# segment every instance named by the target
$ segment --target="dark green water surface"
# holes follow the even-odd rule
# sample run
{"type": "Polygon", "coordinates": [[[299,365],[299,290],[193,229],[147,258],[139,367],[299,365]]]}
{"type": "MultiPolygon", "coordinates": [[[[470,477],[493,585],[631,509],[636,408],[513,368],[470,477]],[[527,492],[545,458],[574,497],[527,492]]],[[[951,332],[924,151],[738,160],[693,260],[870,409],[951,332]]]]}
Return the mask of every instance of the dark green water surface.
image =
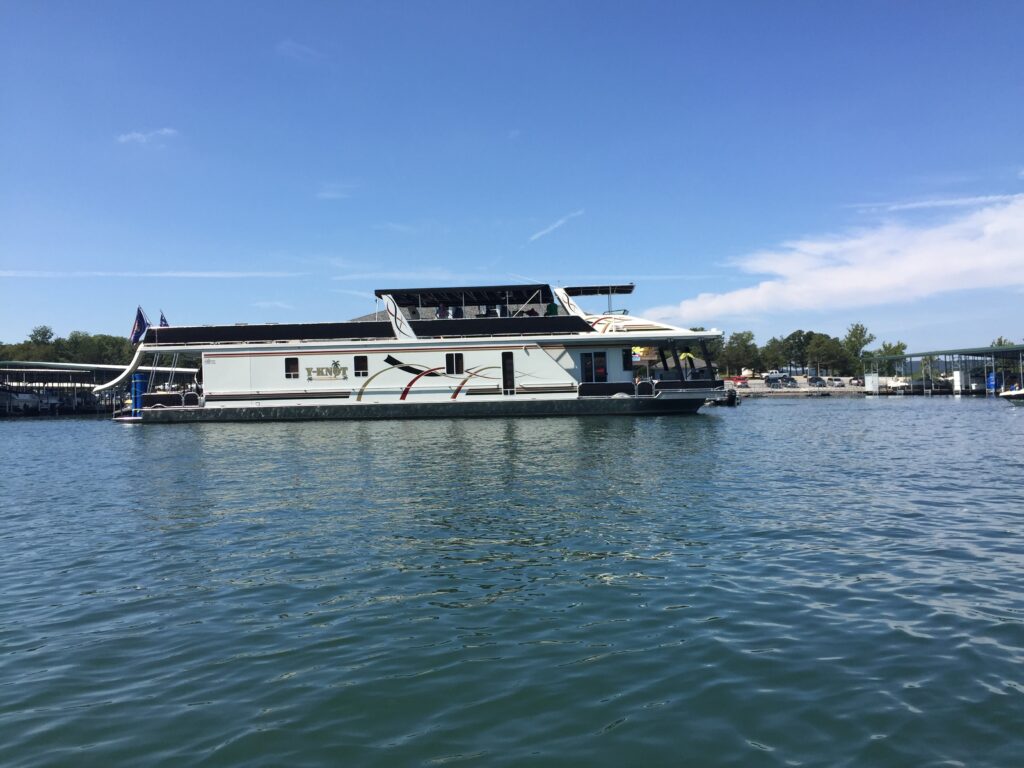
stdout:
{"type": "Polygon", "coordinates": [[[1024,757],[1024,411],[993,401],[893,398],[870,400],[755,401],[690,417],[146,426],[79,420],[0,421],[0,763],[6,766],[78,765],[417,766],[447,765],[1018,766],[1024,757]]]}

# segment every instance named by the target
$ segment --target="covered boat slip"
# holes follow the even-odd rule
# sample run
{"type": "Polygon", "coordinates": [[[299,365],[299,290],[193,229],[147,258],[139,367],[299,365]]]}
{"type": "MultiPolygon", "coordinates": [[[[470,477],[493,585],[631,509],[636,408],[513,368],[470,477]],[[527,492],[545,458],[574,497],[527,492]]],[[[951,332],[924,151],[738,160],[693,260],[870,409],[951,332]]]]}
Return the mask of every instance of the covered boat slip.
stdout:
{"type": "Polygon", "coordinates": [[[1006,344],[996,346],[963,348],[885,355],[864,354],[862,358],[865,371],[865,391],[869,394],[883,394],[889,391],[899,394],[939,394],[993,396],[1024,388],[1024,344],[1006,344]]]}

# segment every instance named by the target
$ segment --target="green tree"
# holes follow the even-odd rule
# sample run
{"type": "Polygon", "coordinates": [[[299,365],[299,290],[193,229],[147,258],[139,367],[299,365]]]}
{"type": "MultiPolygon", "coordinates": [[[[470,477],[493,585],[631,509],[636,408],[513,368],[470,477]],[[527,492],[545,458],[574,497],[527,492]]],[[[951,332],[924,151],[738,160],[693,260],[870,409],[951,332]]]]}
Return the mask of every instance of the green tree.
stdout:
{"type": "MultiPolygon", "coordinates": [[[[878,349],[864,355],[865,362],[873,358],[892,356],[900,356],[905,355],[907,347],[905,343],[898,341],[894,343],[884,342],[884,340],[878,349]]],[[[896,368],[895,360],[877,360],[880,375],[894,375],[896,368]]]]}
{"type": "Polygon", "coordinates": [[[761,349],[761,357],[762,363],[765,369],[779,369],[786,365],[788,361],[784,338],[778,337],[772,337],[761,349]]]}
{"type": "Polygon", "coordinates": [[[720,365],[729,373],[740,373],[745,367],[754,370],[760,370],[762,365],[760,352],[754,340],[754,334],[750,331],[733,332],[727,341],[719,358],[720,365]]]}
{"type": "Polygon", "coordinates": [[[839,339],[822,333],[811,333],[806,348],[807,361],[817,370],[818,375],[822,375],[823,369],[831,374],[842,373],[848,373],[853,365],[848,350],[839,339]]]}
{"type": "Polygon", "coordinates": [[[848,327],[846,335],[842,342],[855,369],[859,369],[860,363],[860,359],[866,347],[876,339],[875,335],[870,333],[866,327],[860,323],[853,323],[848,327]]]}
{"type": "MultiPolygon", "coordinates": [[[[1019,375],[1021,364],[1021,357],[1012,353],[1008,353],[1004,352],[994,359],[994,367],[998,370],[1002,371],[1004,375],[1017,373],[1019,375]]],[[[989,345],[993,348],[1016,346],[1016,343],[1009,339],[1000,336],[989,345]]],[[[1019,376],[1014,376],[1012,380],[1016,380],[1019,376]]]]}
{"type": "Polygon", "coordinates": [[[73,331],[66,338],[58,338],[54,343],[54,356],[56,361],[64,362],[106,364],[127,364],[131,360],[133,353],[130,341],[123,337],[100,334],[93,335],[80,331],[73,331]]]}
{"type": "Polygon", "coordinates": [[[46,325],[40,325],[32,329],[27,341],[33,344],[45,345],[49,344],[53,341],[54,335],[52,328],[46,325]]]}
{"type": "Polygon", "coordinates": [[[807,348],[810,341],[813,338],[814,332],[805,332],[798,329],[783,339],[783,346],[786,356],[786,364],[796,365],[801,369],[806,369],[808,360],[807,353],[807,348]]]}
{"type": "Polygon", "coordinates": [[[103,364],[121,364],[126,365],[131,361],[134,354],[134,350],[129,340],[125,337],[102,334],[92,335],[93,345],[91,352],[93,356],[88,362],[103,364]]]}
{"type": "Polygon", "coordinates": [[[73,331],[65,338],[59,337],[53,338],[51,329],[47,326],[40,326],[33,330],[26,342],[10,345],[0,345],[0,359],[16,361],[38,361],[125,365],[130,362],[134,353],[128,338],[103,334],[92,335],[81,331],[73,331]],[[46,338],[51,338],[48,342],[40,341],[46,338]]]}

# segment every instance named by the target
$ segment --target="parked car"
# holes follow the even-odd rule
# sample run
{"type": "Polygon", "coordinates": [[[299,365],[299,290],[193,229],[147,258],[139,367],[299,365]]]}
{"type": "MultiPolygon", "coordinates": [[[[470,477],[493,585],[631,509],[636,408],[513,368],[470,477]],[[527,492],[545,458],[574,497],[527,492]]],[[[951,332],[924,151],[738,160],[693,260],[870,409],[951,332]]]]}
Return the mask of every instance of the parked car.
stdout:
{"type": "Polygon", "coordinates": [[[856,377],[852,377],[849,381],[850,387],[857,387],[864,386],[864,382],[863,379],[856,377]]]}
{"type": "Polygon", "coordinates": [[[784,387],[789,388],[794,388],[798,386],[796,381],[793,377],[786,374],[770,373],[764,377],[765,386],[771,389],[779,389],[784,387]]]}
{"type": "Polygon", "coordinates": [[[826,379],[827,385],[831,387],[846,387],[845,383],[842,378],[838,377],[830,377],[826,379]]]}
{"type": "Polygon", "coordinates": [[[813,387],[826,387],[827,385],[826,381],[823,377],[817,376],[808,377],[808,386],[813,387]]]}

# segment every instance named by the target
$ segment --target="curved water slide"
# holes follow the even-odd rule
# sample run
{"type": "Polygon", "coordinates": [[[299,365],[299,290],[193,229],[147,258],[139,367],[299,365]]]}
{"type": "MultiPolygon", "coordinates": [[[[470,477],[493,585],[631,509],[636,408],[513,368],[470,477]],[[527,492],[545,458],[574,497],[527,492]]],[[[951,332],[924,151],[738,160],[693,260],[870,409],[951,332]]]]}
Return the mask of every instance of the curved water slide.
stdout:
{"type": "Polygon", "coordinates": [[[133,359],[125,370],[114,379],[104,384],[94,387],[93,392],[95,394],[118,386],[123,383],[139,368],[144,353],[147,352],[145,344],[140,344],[133,359]]]}

